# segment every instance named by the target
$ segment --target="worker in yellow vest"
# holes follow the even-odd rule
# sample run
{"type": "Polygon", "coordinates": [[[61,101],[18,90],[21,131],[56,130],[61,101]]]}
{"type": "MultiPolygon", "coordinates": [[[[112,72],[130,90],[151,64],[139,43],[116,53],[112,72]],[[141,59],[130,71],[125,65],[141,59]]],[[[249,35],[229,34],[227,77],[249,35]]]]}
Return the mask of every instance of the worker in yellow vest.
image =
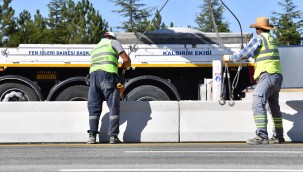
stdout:
{"type": "Polygon", "coordinates": [[[257,82],[256,86],[253,93],[253,106],[252,104],[254,120],[256,124],[256,137],[252,139],[247,139],[247,144],[258,144],[281,143],[285,142],[283,133],[282,118],[279,102],[279,94],[281,87],[283,79],[281,72],[281,69],[278,50],[275,39],[271,36],[270,31],[276,29],[269,24],[269,19],[265,17],[258,17],[255,24],[251,24],[249,28],[255,28],[257,35],[251,39],[247,46],[238,53],[234,53],[233,55],[225,55],[221,58],[224,62],[231,61],[237,61],[245,59],[252,57],[255,59],[255,69],[254,78],[257,82]],[[267,125],[268,121],[267,118],[266,103],[268,103],[271,113],[274,125],[272,138],[268,139],[267,125]]]}
{"type": "Polygon", "coordinates": [[[116,38],[116,35],[112,32],[107,32],[98,44],[94,47],[90,53],[91,57],[91,65],[89,73],[90,77],[88,99],[89,123],[90,128],[89,133],[89,138],[87,142],[89,144],[96,144],[96,136],[98,133],[98,129],[102,107],[103,102],[106,101],[109,108],[109,130],[108,128],[109,142],[112,143],[121,143],[118,137],[119,131],[120,105],[120,92],[116,85],[119,83],[118,68],[118,62],[119,56],[123,59],[122,68],[127,69],[131,66],[131,61],[129,57],[126,53],[121,44],[116,38]]]}

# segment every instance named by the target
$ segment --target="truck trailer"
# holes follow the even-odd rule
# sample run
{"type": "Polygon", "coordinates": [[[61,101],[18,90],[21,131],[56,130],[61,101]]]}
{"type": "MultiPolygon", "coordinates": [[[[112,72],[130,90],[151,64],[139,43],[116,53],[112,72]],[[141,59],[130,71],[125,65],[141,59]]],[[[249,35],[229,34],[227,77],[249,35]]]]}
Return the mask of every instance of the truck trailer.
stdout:
{"type": "MultiPolygon", "coordinates": [[[[223,53],[231,54],[240,50],[242,39],[247,43],[252,34],[248,33],[243,36],[239,33],[219,33],[224,46],[225,53],[219,43],[219,39],[216,33],[205,33],[195,29],[174,27],[174,28],[161,29],[145,33],[143,36],[141,33],[128,33],[116,32],[115,34],[132,60],[132,66],[123,76],[125,81],[123,96],[125,101],[169,101],[192,100],[206,100],[201,95],[201,85],[205,84],[206,79],[212,78],[212,62],[215,60],[221,60],[223,53]]],[[[0,101],[86,101],[89,87],[84,80],[89,71],[91,57],[90,52],[95,45],[89,44],[20,44],[18,47],[0,48],[1,52],[0,61],[0,101]]],[[[248,87],[252,85],[253,65],[247,61],[240,63],[231,63],[227,65],[230,72],[231,80],[235,77],[239,65],[242,66],[239,77],[239,81],[233,93],[233,98],[236,100],[243,98],[243,91],[248,87]]],[[[228,100],[229,89],[224,89],[224,97],[228,100]]],[[[119,75],[123,70],[119,67],[119,75]]],[[[224,88],[229,86],[225,85],[224,88]]]]}

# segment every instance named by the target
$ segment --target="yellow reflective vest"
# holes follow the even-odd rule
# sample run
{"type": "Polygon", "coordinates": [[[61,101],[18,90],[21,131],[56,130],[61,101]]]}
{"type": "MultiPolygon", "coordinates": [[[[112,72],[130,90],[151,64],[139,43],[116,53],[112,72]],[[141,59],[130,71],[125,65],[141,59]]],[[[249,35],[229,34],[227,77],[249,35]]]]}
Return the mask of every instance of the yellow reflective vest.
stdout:
{"type": "Polygon", "coordinates": [[[255,67],[254,79],[257,79],[260,75],[262,72],[266,72],[270,74],[279,73],[281,74],[280,58],[278,50],[276,43],[274,39],[269,33],[264,33],[264,32],[257,36],[262,39],[262,46],[255,51],[254,56],[256,62],[255,67]]]}
{"type": "Polygon", "coordinates": [[[90,51],[91,59],[91,65],[89,73],[91,73],[95,71],[102,70],[111,73],[117,73],[118,75],[118,63],[119,55],[113,48],[111,42],[112,44],[112,40],[110,39],[104,38],[98,43],[96,47],[95,46],[91,52],[90,51]]]}

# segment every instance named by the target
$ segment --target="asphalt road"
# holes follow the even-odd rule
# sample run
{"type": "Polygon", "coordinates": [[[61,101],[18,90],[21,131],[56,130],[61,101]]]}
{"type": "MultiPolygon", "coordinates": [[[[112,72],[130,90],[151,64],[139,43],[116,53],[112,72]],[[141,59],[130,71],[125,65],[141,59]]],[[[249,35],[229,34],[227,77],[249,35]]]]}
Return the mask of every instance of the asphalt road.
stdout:
{"type": "Polygon", "coordinates": [[[289,143],[277,145],[258,145],[254,146],[243,143],[140,143],[136,144],[116,144],[118,145],[102,144],[90,145],[82,144],[0,144],[0,172],[13,172],[24,171],[33,172],[56,171],[62,172],[91,171],[188,171],[261,171],[265,171],[280,172],[278,171],[292,172],[303,171],[303,144],[299,143],[289,143]]]}

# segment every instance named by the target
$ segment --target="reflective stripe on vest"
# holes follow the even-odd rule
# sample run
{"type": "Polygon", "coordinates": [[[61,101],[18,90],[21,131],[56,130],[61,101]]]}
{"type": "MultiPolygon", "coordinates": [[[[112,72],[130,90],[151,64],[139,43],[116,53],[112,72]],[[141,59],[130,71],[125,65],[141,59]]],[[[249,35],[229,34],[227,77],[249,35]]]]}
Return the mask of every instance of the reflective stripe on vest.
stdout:
{"type": "Polygon", "coordinates": [[[255,71],[254,75],[254,79],[257,79],[262,72],[267,72],[271,74],[276,73],[281,73],[281,71],[279,53],[277,46],[276,46],[274,38],[268,33],[263,33],[257,36],[262,39],[262,46],[255,51],[254,57],[256,60],[255,71]]]}
{"type": "Polygon", "coordinates": [[[118,73],[118,60],[119,56],[117,52],[111,47],[112,40],[108,39],[102,39],[95,48],[91,51],[90,56],[91,54],[91,62],[90,73],[100,70],[106,71],[112,73],[118,73]]]}

